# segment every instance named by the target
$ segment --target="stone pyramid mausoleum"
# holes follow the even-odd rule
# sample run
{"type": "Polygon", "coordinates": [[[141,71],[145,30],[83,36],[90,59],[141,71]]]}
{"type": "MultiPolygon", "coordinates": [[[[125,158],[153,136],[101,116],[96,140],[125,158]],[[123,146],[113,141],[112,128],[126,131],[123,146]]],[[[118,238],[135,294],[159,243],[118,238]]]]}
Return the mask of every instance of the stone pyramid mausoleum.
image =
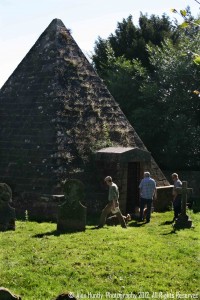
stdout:
{"type": "Polygon", "coordinates": [[[62,181],[68,178],[78,178],[86,185],[86,198],[85,203],[92,206],[95,200],[103,197],[99,193],[102,189],[101,180],[104,175],[110,175],[114,177],[122,191],[125,184],[124,195],[124,212],[126,208],[126,200],[132,175],[135,179],[135,186],[137,186],[144,170],[148,168],[159,186],[169,186],[168,182],[139,137],[104,84],[71,36],[70,32],[59,19],[54,19],[42,34],[0,90],[0,181],[6,183],[11,186],[14,195],[19,199],[26,197],[38,202],[47,195],[62,194],[62,181]],[[96,197],[93,191],[90,197],[91,190],[98,192],[96,197]]]}

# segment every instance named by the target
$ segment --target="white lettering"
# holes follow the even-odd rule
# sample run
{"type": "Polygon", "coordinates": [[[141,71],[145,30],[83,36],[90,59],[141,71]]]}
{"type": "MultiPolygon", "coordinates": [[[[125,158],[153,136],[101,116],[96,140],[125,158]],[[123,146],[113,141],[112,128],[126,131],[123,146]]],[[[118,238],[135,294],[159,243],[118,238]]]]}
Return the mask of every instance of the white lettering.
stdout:
{"type": "Polygon", "coordinates": [[[187,294],[181,293],[180,292],[176,292],[176,298],[179,299],[199,299],[199,295],[197,294],[189,294],[191,293],[187,294]]]}

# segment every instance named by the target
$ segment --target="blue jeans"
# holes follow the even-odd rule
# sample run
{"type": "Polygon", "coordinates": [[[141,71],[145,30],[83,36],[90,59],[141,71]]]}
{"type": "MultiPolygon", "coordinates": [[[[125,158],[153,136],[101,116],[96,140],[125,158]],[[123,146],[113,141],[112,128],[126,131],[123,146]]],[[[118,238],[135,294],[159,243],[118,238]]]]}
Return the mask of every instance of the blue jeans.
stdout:
{"type": "Polygon", "coordinates": [[[178,218],[178,217],[181,212],[181,195],[177,195],[173,202],[174,214],[174,218],[178,218]]]}
{"type": "Polygon", "coordinates": [[[152,199],[150,199],[140,198],[140,219],[143,220],[144,218],[143,211],[146,204],[147,208],[146,221],[150,221],[151,213],[152,199]]]}

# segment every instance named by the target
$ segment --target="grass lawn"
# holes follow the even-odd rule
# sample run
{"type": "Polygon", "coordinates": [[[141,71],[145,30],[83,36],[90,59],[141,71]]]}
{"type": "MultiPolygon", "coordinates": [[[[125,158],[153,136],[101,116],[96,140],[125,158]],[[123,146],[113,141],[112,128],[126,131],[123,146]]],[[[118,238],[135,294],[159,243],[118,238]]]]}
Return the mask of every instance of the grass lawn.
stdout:
{"type": "Polygon", "coordinates": [[[21,295],[22,300],[50,300],[56,297],[59,293],[67,291],[82,299],[199,299],[199,261],[200,247],[199,243],[200,223],[200,213],[195,214],[191,211],[187,211],[193,222],[194,228],[178,230],[174,232],[171,222],[174,212],[158,213],[153,213],[151,223],[145,224],[132,221],[127,229],[123,229],[119,226],[113,227],[106,226],[98,230],[93,230],[93,225],[88,225],[85,232],[62,234],[56,233],[56,223],[40,223],[25,221],[16,221],[16,231],[0,232],[0,285],[8,288],[14,293],[21,295]]]}

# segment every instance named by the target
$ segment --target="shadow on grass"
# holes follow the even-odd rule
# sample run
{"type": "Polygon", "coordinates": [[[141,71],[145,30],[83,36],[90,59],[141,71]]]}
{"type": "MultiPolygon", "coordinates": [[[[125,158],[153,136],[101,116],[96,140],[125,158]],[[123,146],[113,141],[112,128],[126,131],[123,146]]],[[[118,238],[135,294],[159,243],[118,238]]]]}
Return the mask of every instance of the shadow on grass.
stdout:
{"type": "Polygon", "coordinates": [[[37,238],[42,238],[48,236],[58,236],[66,234],[76,233],[85,232],[85,231],[70,230],[62,232],[63,231],[54,230],[52,231],[43,233],[37,234],[32,237],[37,238]]]}
{"type": "MultiPolygon", "coordinates": [[[[127,227],[141,227],[145,225],[146,225],[146,224],[145,220],[144,222],[134,221],[132,221],[128,223],[127,227]]],[[[111,226],[113,225],[105,225],[104,227],[100,227],[100,228],[97,226],[91,227],[90,230],[96,230],[105,229],[109,229],[111,227],[116,227],[115,225],[111,226]]],[[[116,225],[119,226],[120,226],[120,224],[116,225]]]]}
{"type": "Polygon", "coordinates": [[[158,226],[168,225],[172,225],[172,230],[170,232],[166,233],[162,233],[162,235],[176,234],[177,232],[183,230],[187,229],[191,229],[195,227],[193,226],[189,227],[187,226],[186,226],[182,225],[184,226],[179,226],[177,227],[175,223],[172,221],[167,221],[162,223],[158,226]]]}
{"type": "Polygon", "coordinates": [[[91,230],[95,230],[106,229],[110,229],[108,228],[112,226],[107,226],[101,227],[99,228],[98,226],[94,226],[90,228],[87,229],[91,230]]]}
{"type": "MultiPolygon", "coordinates": [[[[183,227],[181,227],[177,228],[173,227],[173,228],[170,232],[166,233],[162,233],[162,235],[177,234],[177,232],[182,230],[189,229],[191,228],[183,227]]],[[[193,227],[191,227],[192,230],[193,227]]]]}
{"type": "Polygon", "coordinates": [[[173,219],[172,221],[166,221],[161,223],[160,226],[165,225],[170,225],[174,223],[173,219]]]}
{"type": "Polygon", "coordinates": [[[164,233],[161,234],[163,235],[167,235],[176,234],[176,230],[173,228],[170,232],[164,233]]]}
{"type": "Polygon", "coordinates": [[[172,227],[171,231],[170,231],[166,233],[162,233],[161,235],[165,235],[176,234],[176,231],[174,227],[173,226],[174,221],[172,220],[168,221],[166,221],[161,223],[161,224],[158,225],[161,226],[165,226],[169,225],[167,226],[171,225],[172,227]]]}
{"type": "Polygon", "coordinates": [[[38,238],[42,238],[46,236],[50,236],[54,235],[55,236],[59,236],[60,234],[61,233],[56,230],[53,230],[53,231],[42,233],[34,235],[33,237],[38,238]]]}
{"type": "Polygon", "coordinates": [[[146,222],[133,221],[129,223],[128,222],[128,227],[141,227],[147,224],[146,223],[146,222]]]}

